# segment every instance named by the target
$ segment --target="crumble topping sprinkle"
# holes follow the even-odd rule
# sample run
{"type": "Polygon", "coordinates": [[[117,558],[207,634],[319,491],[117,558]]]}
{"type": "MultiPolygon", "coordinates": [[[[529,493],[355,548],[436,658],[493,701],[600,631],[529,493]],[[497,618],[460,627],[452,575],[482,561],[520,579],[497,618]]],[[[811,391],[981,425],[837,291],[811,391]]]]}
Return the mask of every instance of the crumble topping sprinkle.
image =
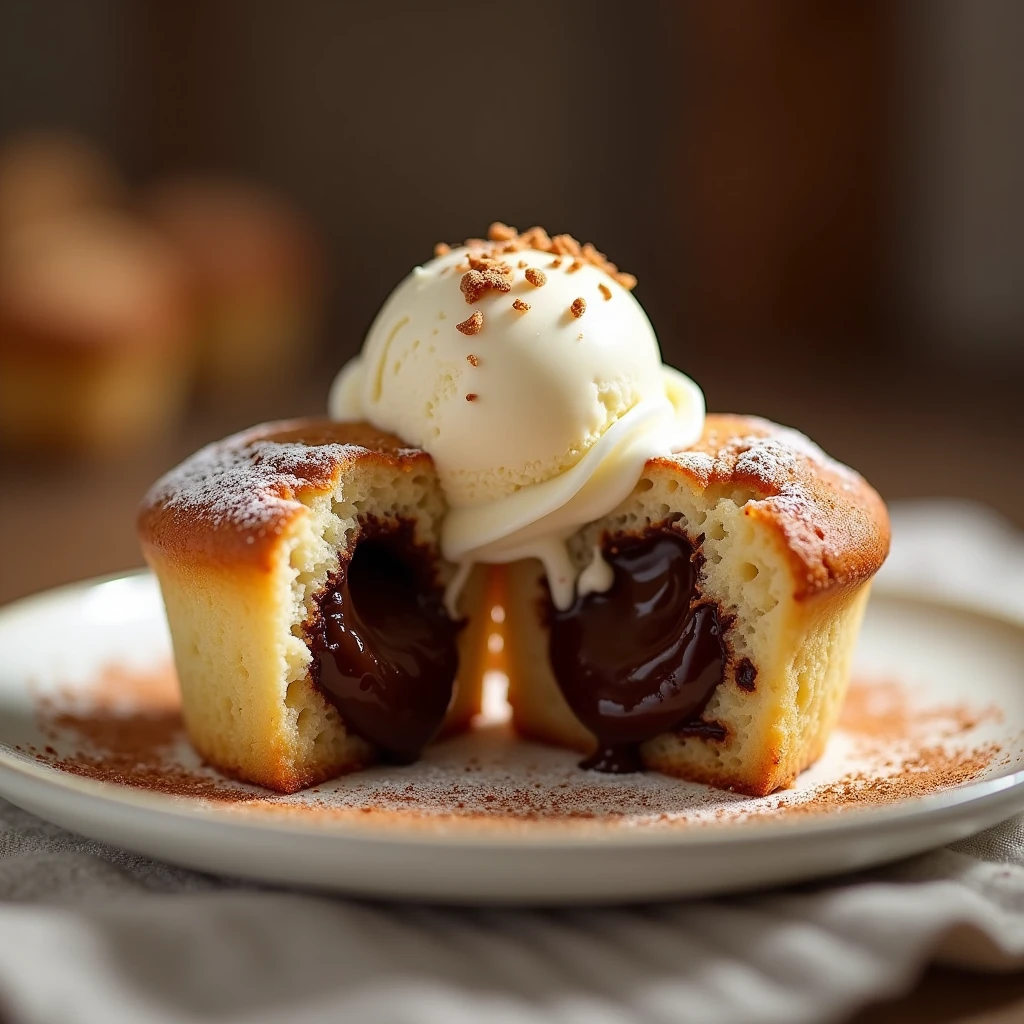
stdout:
{"type": "Polygon", "coordinates": [[[465,335],[470,336],[478,334],[482,329],[484,320],[483,313],[479,310],[474,310],[466,320],[461,322],[456,325],[456,329],[465,335]]]}
{"type": "Polygon", "coordinates": [[[460,286],[468,304],[474,304],[482,294],[491,289],[501,292],[511,291],[512,281],[512,269],[506,264],[500,264],[490,260],[474,260],[470,256],[470,262],[478,264],[465,273],[461,279],[460,286]]]}
{"type": "MultiPolygon", "coordinates": [[[[571,257],[571,262],[567,272],[575,272],[588,263],[603,271],[629,291],[636,286],[636,277],[622,271],[591,243],[581,243],[570,234],[561,234],[551,237],[542,227],[536,226],[520,234],[516,228],[500,222],[494,222],[489,226],[487,239],[471,238],[462,243],[471,250],[467,263],[462,263],[455,269],[461,274],[473,269],[482,274],[487,273],[511,275],[512,268],[500,259],[503,255],[528,249],[551,253],[555,258],[549,266],[553,269],[560,267],[564,257],[571,257]],[[488,262],[487,266],[476,266],[488,262]]],[[[508,290],[495,283],[484,283],[474,278],[470,285],[464,284],[463,291],[467,293],[467,301],[471,303],[476,299],[468,297],[467,287],[485,289],[489,287],[502,291],[508,290]]],[[[435,255],[442,255],[452,250],[445,242],[435,247],[435,255]]],[[[524,270],[524,261],[518,261],[519,268],[524,270]]]]}

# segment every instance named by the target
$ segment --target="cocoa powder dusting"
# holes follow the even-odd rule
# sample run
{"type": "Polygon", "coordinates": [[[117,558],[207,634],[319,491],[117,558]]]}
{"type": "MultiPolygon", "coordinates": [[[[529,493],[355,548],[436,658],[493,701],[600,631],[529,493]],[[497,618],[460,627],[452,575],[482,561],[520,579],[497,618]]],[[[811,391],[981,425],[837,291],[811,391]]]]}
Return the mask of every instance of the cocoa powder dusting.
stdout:
{"type": "Polygon", "coordinates": [[[239,813],[285,815],[304,821],[353,822],[420,830],[459,827],[502,829],[550,827],[578,830],[658,829],[773,821],[887,804],[970,783],[995,765],[1009,764],[1016,757],[984,734],[985,726],[1001,721],[998,709],[929,703],[926,696],[895,679],[865,679],[854,683],[838,731],[822,761],[791,790],[756,799],[651,773],[596,778],[576,767],[577,753],[520,741],[507,726],[484,723],[469,733],[429,749],[418,766],[370,768],[288,796],[231,781],[203,764],[186,743],[173,668],[142,672],[110,666],[88,684],[36,696],[36,717],[47,746],[23,751],[42,763],[77,776],[169,795],[207,800],[239,813]]]}
{"type": "Polygon", "coordinates": [[[133,671],[111,664],[87,686],[36,697],[36,719],[41,732],[51,741],[42,752],[32,751],[37,760],[77,776],[170,795],[219,801],[244,802],[262,799],[264,795],[252,787],[243,787],[199,765],[188,767],[179,755],[186,741],[176,677],[172,665],[148,672],[133,671]]]}
{"type": "Polygon", "coordinates": [[[1001,720],[1001,712],[996,707],[969,708],[962,705],[943,705],[919,706],[913,702],[906,688],[899,680],[890,678],[875,678],[868,686],[863,682],[851,684],[839,721],[840,728],[863,741],[895,741],[928,727],[933,728],[944,739],[969,732],[981,724],[1001,720]]]}

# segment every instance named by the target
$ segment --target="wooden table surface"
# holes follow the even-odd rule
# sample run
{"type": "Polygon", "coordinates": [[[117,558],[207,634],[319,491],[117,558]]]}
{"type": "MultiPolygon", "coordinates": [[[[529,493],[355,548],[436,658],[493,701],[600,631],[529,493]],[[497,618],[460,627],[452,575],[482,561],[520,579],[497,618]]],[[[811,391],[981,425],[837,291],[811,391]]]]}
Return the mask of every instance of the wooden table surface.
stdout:
{"type": "MultiPolygon", "coordinates": [[[[703,376],[711,408],[751,408],[780,421],[798,424],[832,453],[862,470],[887,498],[952,496],[984,501],[1024,527],[1024,475],[1017,448],[1024,436],[1024,412],[1012,380],[959,387],[953,378],[913,385],[897,376],[865,390],[858,381],[847,381],[847,392],[865,396],[862,402],[829,403],[812,382],[737,381],[703,376]]],[[[142,564],[132,527],[137,503],[153,479],[202,443],[260,419],[323,409],[326,380],[278,396],[271,402],[239,402],[196,409],[183,428],[150,450],[114,461],[66,464],[8,459],[0,463],[0,603],[72,580],[134,568],[142,564]]],[[[931,1021],[967,1024],[1024,1021],[1024,976],[989,976],[931,967],[912,994],[868,1008],[856,1017],[857,1024],[931,1021]]]]}

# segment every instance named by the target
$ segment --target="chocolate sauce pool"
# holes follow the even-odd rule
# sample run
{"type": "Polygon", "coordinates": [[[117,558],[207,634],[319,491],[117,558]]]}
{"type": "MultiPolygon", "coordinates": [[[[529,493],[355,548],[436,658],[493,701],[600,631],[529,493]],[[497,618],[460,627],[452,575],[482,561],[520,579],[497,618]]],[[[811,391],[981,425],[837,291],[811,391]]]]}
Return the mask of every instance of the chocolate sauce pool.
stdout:
{"type": "Polygon", "coordinates": [[[615,574],[610,590],[578,597],[566,612],[550,607],[550,663],[563,695],[578,718],[598,738],[598,751],[582,763],[583,767],[608,772],[640,771],[639,744],[664,732],[673,731],[722,738],[724,731],[718,723],[700,721],[699,716],[722,677],[725,658],[717,609],[712,605],[696,603],[699,566],[693,547],[682,534],[664,531],[633,538],[618,538],[605,547],[604,556],[615,574]]]}
{"type": "Polygon", "coordinates": [[[313,679],[342,715],[347,728],[379,747],[392,760],[404,763],[414,760],[440,727],[449,706],[458,665],[456,641],[459,626],[447,617],[428,553],[414,543],[411,526],[405,525],[390,533],[373,533],[358,542],[353,555],[318,601],[320,611],[309,632],[313,679]]]}

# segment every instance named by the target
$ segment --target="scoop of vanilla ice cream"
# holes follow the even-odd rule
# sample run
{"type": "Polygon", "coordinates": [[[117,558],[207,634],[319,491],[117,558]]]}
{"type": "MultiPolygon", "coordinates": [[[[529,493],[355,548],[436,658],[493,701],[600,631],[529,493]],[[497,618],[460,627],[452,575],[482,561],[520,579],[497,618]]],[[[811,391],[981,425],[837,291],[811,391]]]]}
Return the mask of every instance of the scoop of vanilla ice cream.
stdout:
{"type": "Polygon", "coordinates": [[[572,259],[543,252],[528,249],[503,256],[512,269],[510,291],[487,290],[469,304],[459,285],[468,250],[457,249],[416,269],[394,291],[371,326],[360,358],[346,369],[332,393],[329,412],[337,418],[362,417],[431,453],[451,507],[489,503],[529,485],[550,479],[576,464],[614,422],[645,397],[665,394],[660,355],[653,327],[633,295],[596,266],[586,263],[571,271],[572,259]],[[477,309],[484,317],[479,333],[465,334],[457,328],[477,309]],[[539,288],[526,279],[527,268],[539,270],[547,279],[539,288]],[[571,305],[579,298],[586,305],[581,316],[574,316],[571,305]],[[513,308],[515,299],[530,306],[526,310],[513,308]]]}
{"type": "Polygon", "coordinates": [[[685,448],[700,437],[704,415],[703,395],[692,381],[662,364],[656,335],[640,304],[604,268],[583,260],[528,248],[493,257],[505,266],[478,264],[475,268],[501,287],[476,288],[468,265],[483,253],[460,247],[417,268],[392,293],[372,325],[361,353],[342,370],[332,387],[328,412],[338,420],[363,419],[430,453],[450,508],[442,528],[442,551],[463,568],[449,589],[449,607],[473,562],[506,562],[531,556],[543,560],[555,605],[567,608],[577,584],[564,541],[580,526],[607,514],[632,491],[648,459],[685,448]]]}

